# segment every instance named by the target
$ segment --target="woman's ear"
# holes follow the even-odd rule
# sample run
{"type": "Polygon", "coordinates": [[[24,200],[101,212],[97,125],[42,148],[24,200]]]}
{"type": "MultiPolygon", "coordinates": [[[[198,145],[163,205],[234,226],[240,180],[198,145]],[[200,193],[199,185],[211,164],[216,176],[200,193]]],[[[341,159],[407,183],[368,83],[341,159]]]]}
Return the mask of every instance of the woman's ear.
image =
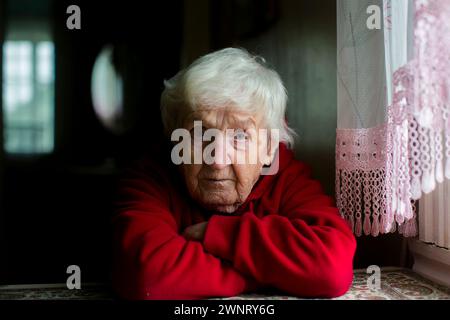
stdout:
{"type": "Polygon", "coordinates": [[[270,166],[273,161],[274,158],[279,145],[279,134],[278,129],[270,129],[270,132],[267,134],[267,138],[265,151],[262,156],[263,157],[262,161],[263,165],[268,166],[270,166]]]}

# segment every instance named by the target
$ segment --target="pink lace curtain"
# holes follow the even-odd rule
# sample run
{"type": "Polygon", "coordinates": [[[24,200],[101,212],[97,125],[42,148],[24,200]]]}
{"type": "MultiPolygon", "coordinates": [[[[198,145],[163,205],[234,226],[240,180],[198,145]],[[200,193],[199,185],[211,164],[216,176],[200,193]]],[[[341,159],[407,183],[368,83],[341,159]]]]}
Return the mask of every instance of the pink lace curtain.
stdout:
{"type": "Polygon", "coordinates": [[[450,0],[337,0],[338,30],[337,34],[338,98],[338,121],[336,143],[336,197],[338,208],[358,237],[363,234],[375,236],[397,230],[405,236],[415,236],[417,232],[415,201],[424,193],[429,193],[446,178],[450,180],[450,0]],[[367,22],[378,7],[381,14],[381,29],[370,29],[367,22]]]}

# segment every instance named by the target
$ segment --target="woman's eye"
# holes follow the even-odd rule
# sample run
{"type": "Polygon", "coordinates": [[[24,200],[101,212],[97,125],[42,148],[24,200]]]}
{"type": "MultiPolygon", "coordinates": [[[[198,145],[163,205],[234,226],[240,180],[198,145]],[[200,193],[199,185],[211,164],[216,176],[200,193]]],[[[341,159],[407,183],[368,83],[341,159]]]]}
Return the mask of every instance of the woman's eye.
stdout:
{"type": "Polygon", "coordinates": [[[244,141],[248,139],[248,134],[245,132],[240,130],[238,131],[234,134],[234,140],[239,141],[244,141]]]}

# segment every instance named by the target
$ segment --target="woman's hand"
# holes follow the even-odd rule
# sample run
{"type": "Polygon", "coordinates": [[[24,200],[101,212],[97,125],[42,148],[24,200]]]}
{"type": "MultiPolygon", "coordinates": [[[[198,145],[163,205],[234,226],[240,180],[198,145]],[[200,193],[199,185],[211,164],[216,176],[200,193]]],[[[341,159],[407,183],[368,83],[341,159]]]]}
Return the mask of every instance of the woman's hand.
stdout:
{"type": "Polygon", "coordinates": [[[203,241],[203,240],[207,226],[207,221],[199,223],[190,226],[185,229],[182,235],[188,240],[203,241]]]}

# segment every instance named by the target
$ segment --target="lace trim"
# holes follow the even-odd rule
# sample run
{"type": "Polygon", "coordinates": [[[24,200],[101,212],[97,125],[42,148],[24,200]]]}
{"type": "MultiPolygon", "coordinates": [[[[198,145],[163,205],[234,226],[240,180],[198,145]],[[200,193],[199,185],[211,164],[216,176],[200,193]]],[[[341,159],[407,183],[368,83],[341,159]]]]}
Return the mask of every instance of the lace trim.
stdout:
{"type": "Polygon", "coordinates": [[[381,233],[395,232],[398,224],[399,232],[407,236],[414,236],[417,232],[415,206],[414,201],[410,201],[410,188],[406,174],[393,174],[397,172],[403,172],[407,169],[402,164],[407,153],[399,153],[400,157],[395,158],[396,153],[392,151],[391,143],[387,143],[390,130],[388,125],[367,129],[337,129],[336,158],[336,201],[342,217],[346,219],[350,227],[357,236],[361,236],[363,232],[367,235],[377,236],[381,233]]]}

